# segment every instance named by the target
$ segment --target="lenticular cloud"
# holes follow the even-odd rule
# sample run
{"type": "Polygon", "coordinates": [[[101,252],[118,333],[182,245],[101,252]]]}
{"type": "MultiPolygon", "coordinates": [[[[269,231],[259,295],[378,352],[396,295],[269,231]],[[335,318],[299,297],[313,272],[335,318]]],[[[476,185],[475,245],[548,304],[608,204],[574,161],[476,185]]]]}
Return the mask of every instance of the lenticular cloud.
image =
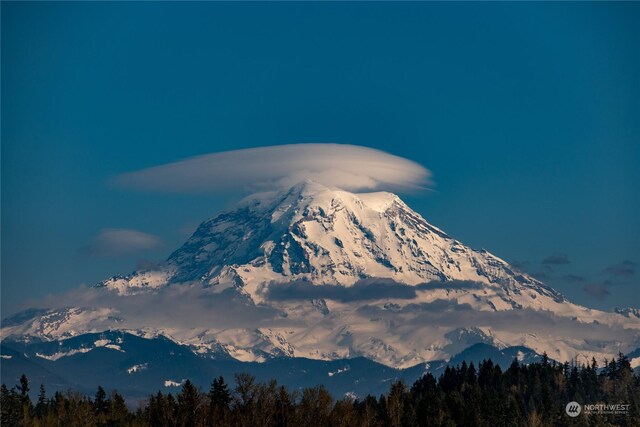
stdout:
{"type": "Polygon", "coordinates": [[[208,154],[117,176],[112,182],[118,186],[140,190],[179,193],[209,193],[233,190],[248,190],[259,191],[287,188],[305,179],[309,179],[331,187],[336,187],[351,191],[388,189],[395,190],[423,188],[430,183],[430,171],[416,162],[378,150],[360,146],[323,143],[310,143],[261,147],[208,154]]]}

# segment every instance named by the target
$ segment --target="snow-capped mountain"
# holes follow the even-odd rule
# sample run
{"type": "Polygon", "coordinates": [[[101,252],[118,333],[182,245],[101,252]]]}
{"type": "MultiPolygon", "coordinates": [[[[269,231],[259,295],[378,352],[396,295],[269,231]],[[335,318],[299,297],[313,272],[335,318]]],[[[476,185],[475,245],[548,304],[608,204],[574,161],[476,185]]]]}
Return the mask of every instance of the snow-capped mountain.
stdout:
{"type": "Polygon", "coordinates": [[[262,361],[275,357],[302,357],[325,360],[365,357],[399,369],[430,361],[448,358],[479,342],[501,348],[523,346],[558,360],[595,357],[600,359],[637,348],[640,343],[640,318],[588,309],[568,302],[561,294],[484,250],[472,250],[423,219],[397,196],[386,192],[356,194],[305,181],[282,193],[259,194],[247,198],[236,207],[202,223],[188,241],[156,269],[110,278],[97,286],[100,297],[50,309],[20,314],[3,322],[2,338],[55,340],[103,330],[125,330],[143,337],[165,336],[177,343],[187,345],[197,354],[218,358],[229,357],[244,361],[262,361]]]}
{"type": "MultiPolygon", "coordinates": [[[[394,194],[386,192],[357,194],[331,189],[307,180],[274,198],[271,194],[250,197],[236,209],[219,215],[201,224],[191,238],[156,271],[137,272],[127,277],[118,277],[103,281],[102,285],[124,294],[180,282],[201,281],[220,290],[230,286],[242,289],[255,301],[261,298],[256,286],[271,281],[283,282],[302,279],[315,284],[336,284],[349,286],[364,278],[387,278],[410,285],[434,281],[474,281],[518,290],[527,289],[560,302],[565,301],[562,296],[533,278],[512,269],[506,262],[483,250],[470,249],[427,222],[394,194]]],[[[499,306],[514,304],[510,297],[507,301],[492,301],[499,306]]]]}

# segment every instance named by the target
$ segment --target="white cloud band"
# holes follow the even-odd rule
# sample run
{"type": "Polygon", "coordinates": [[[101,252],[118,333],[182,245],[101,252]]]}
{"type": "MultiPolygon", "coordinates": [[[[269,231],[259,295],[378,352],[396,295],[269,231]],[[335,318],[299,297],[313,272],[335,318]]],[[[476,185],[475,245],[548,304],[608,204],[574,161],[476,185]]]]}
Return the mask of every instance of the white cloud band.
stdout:
{"type": "Polygon", "coordinates": [[[420,188],[429,184],[431,175],[429,170],[413,161],[374,149],[360,146],[324,143],[310,143],[273,146],[229,151],[204,155],[117,176],[111,181],[117,186],[139,190],[178,193],[209,193],[233,190],[267,190],[287,188],[305,179],[311,179],[324,185],[352,191],[386,189],[390,190],[420,188]]]}

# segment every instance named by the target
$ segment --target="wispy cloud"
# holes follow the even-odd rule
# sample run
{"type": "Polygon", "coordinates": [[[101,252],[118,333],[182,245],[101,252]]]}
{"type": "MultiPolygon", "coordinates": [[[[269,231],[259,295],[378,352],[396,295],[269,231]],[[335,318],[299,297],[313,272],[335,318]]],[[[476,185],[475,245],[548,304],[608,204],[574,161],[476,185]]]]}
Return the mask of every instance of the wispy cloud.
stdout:
{"type": "Polygon", "coordinates": [[[87,244],[79,249],[80,253],[91,256],[106,257],[113,257],[124,256],[149,250],[156,249],[161,246],[161,240],[157,236],[139,231],[130,229],[123,229],[110,228],[104,229],[87,244]]]}
{"type": "Polygon", "coordinates": [[[255,305],[233,291],[214,293],[211,288],[205,288],[199,283],[183,283],[179,286],[165,287],[154,292],[122,296],[103,288],[89,287],[81,287],[60,295],[52,295],[42,300],[29,302],[32,307],[44,308],[55,310],[70,307],[95,308],[108,308],[111,315],[97,319],[91,325],[98,330],[114,329],[167,328],[215,327],[221,329],[227,327],[255,327],[262,324],[277,325],[285,318],[279,310],[269,307],[255,305]]]}
{"type": "Polygon", "coordinates": [[[415,285],[415,288],[422,290],[434,290],[438,289],[461,290],[478,290],[483,289],[486,285],[480,282],[471,281],[465,280],[451,280],[444,282],[438,281],[434,281],[415,285]]]}
{"type": "Polygon", "coordinates": [[[265,291],[265,295],[268,299],[276,301],[293,300],[302,300],[322,298],[345,302],[382,299],[388,298],[409,299],[415,298],[416,294],[416,289],[412,286],[402,284],[386,279],[381,279],[373,281],[361,281],[351,286],[329,285],[315,285],[306,281],[297,281],[285,283],[271,283],[265,291]]]}
{"type": "Polygon", "coordinates": [[[543,265],[552,266],[556,266],[569,264],[570,262],[568,255],[559,253],[554,254],[550,255],[543,259],[542,263],[543,265]]]}
{"type": "Polygon", "coordinates": [[[583,340],[611,341],[613,336],[617,339],[625,339],[632,343],[638,342],[637,330],[622,328],[618,325],[612,326],[602,324],[581,322],[571,318],[559,316],[549,311],[528,309],[493,311],[476,310],[467,304],[449,300],[436,300],[426,303],[408,304],[393,311],[386,310],[378,305],[369,304],[360,306],[357,312],[372,318],[377,318],[390,322],[402,322],[402,329],[443,327],[449,329],[474,325],[490,326],[496,331],[505,330],[527,334],[536,333],[556,337],[579,337],[583,340]]]}
{"type": "Polygon", "coordinates": [[[572,283],[581,283],[586,281],[587,279],[584,277],[579,275],[571,274],[567,274],[561,277],[565,282],[572,283]]]}
{"type": "Polygon", "coordinates": [[[431,172],[416,162],[378,150],[360,146],[324,143],[309,143],[262,147],[208,154],[117,176],[111,182],[117,186],[139,190],[175,193],[209,193],[234,190],[247,190],[258,191],[288,188],[305,179],[310,179],[325,185],[354,191],[360,190],[420,188],[430,183],[431,172]]]}
{"type": "MultiPolygon", "coordinates": [[[[329,286],[321,286],[314,290],[310,284],[297,283],[287,287],[274,283],[269,288],[271,298],[264,304],[256,305],[232,289],[217,293],[215,288],[203,287],[201,283],[185,283],[160,289],[151,293],[122,296],[102,288],[81,288],[59,296],[51,296],[29,307],[56,309],[67,307],[108,307],[108,312],[96,316],[89,326],[91,330],[122,329],[139,329],[151,326],[155,329],[186,329],[199,331],[241,328],[245,329],[289,327],[318,328],[318,317],[288,316],[290,306],[303,307],[314,298],[334,299],[351,303],[347,311],[332,311],[332,315],[323,318],[322,327],[330,330],[343,326],[346,319],[352,324],[366,325],[381,334],[412,334],[421,329],[450,331],[471,326],[491,327],[494,332],[505,331],[522,334],[536,334],[551,337],[579,337],[583,341],[622,342],[634,347],[639,339],[637,329],[624,328],[624,320],[613,325],[586,323],[567,317],[562,317],[545,310],[520,309],[495,311],[474,309],[471,305],[452,299],[438,299],[428,302],[413,300],[409,286],[382,280],[379,284],[363,282],[351,290],[343,288],[333,289],[329,286]],[[390,306],[385,302],[389,298],[405,301],[390,306]]],[[[607,290],[588,286],[587,291],[603,297],[608,295],[607,290]]],[[[470,282],[460,282],[455,285],[462,288],[478,286],[470,282]]],[[[424,289],[438,286],[435,282],[418,286],[424,289]]],[[[39,312],[31,312],[32,317],[39,312]]]]}
{"type": "Polygon", "coordinates": [[[431,282],[414,285],[407,285],[388,279],[363,279],[351,286],[331,285],[315,285],[306,281],[295,281],[284,283],[273,282],[265,288],[264,293],[265,297],[274,301],[299,300],[317,299],[319,298],[347,302],[386,299],[412,299],[416,297],[416,292],[422,290],[449,289],[453,290],[472,289],[481,289],[483,285],[477,282],[456,280],[444,282],[431,282]]]}
{"type": "Polygon", "coordinates": [[[630,277],[635,276],[637,267],[637,263],[627,260],[624,261],[617,264],[611,265],[606,268],[606,273],[611,276],[619,278],[622,277],[630,277]]]}

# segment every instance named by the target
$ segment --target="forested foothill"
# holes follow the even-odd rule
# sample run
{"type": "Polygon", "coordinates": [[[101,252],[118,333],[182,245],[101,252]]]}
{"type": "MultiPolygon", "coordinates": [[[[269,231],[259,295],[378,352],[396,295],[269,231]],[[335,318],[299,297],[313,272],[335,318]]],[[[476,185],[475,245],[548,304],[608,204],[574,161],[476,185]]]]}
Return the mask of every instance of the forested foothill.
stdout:
{"type": "Polygon", "coordinates": [[[1,426],[317,426],[568,426],[640,426],[640,376],[634,373],[627,358],[621,355],[599,367],[594,359],[589,365],[559,364],[549,360],[545,355],[541,362],[525,365],[515,360],[505,371],[488,359],[476,366],[464,362],[454,367],[447,367],[439,379],[428,373],[411,385],[405,385],[402,381],[391,382],[388,393],[378,396],[333,396],[321,385],[300,390],[290,390],[273,380],[264,383],[247,374],[237,374],[230,384],[222,377],[214,379],[209,390],[199,390],[188,379],[176,395],[159,392],[131,407],[116,390],[108,392],[99,386],[94,396],[86,396],[71,390],[49,394],[41,385],[35,400],[30,399],[32,385],[24,374],[15,385],[1,385],[1,426]],[[587,413],[583,411],[576,417],[568,416],[564,408],[572,400],[581,404],[629,404],[627,412],[615,414],[587,413]]]}

